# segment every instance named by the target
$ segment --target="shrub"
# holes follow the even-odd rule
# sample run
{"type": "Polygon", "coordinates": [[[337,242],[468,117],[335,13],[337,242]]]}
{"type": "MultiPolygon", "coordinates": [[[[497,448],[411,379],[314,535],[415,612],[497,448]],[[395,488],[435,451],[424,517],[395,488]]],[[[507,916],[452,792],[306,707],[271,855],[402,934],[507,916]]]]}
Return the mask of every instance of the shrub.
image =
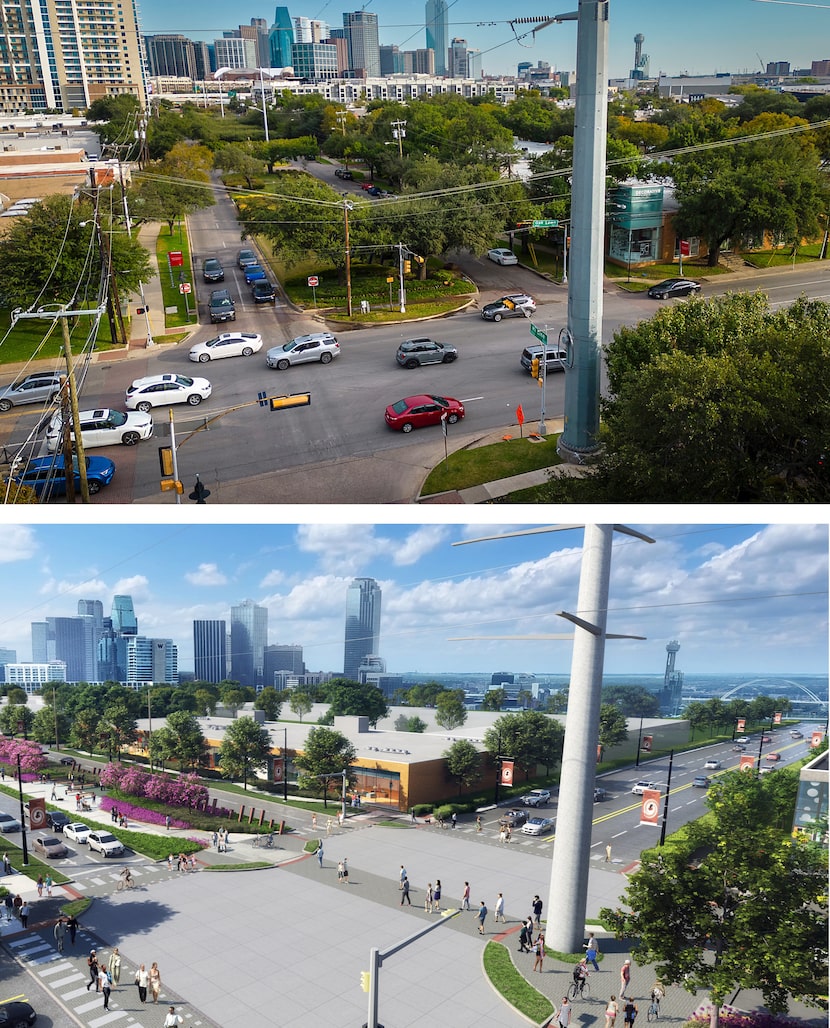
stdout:
{"type": "Polygon", "coordinates": [[[413,812],[416,817],[421,817],[433,813],[434,805],[430,803],[424,803],[413,806],[413,812]]]}

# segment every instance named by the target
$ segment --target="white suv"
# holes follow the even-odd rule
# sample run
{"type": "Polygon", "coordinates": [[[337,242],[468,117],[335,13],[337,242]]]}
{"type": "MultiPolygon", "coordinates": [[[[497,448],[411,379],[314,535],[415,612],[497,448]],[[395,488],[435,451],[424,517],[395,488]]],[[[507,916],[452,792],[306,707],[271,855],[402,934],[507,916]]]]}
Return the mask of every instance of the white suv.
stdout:
{"type": "Polygon", "coordinates": [[[551,798],[549,790],[535,789],[520,799],[525,806],[538,807],[549,802],[551,798]]]}
{"type": "Polygon", "coordinates": [[[96,851],[106,858],[112,856],[119,856],[123,854],[124,850],[123,844],[110,833],[104,830],[97,830],[89,833],[87,837],[87,841],[90,851],[96,851]]]}
{"type": "MultiPolygon", "coordinates": [[[[82,442],[85,448],[120,444],[130,446],[137,444],[140,440],[149,438],[153,433],[153,420],[151,415],[141,412],[130,411],[126,413],[110,409],[99,409],[79,412],[82,442]]],[[[58,410],[53,416],[48,426],[46,437],[47,449],[51,454],[61,449],[63,434],[63,414],[58,410]]],[[[70,437],[74,440],[74,432],[70,432],[70,437]]]]}
{"type": "Polygon", "coordinates": [[[644,781],[639,781],[631,788],[631,793],[637,795],[643,795],[645,791],[656,791],[660,792],[660,787],[658,784],[648,781],[642,780],[644,781]]]}

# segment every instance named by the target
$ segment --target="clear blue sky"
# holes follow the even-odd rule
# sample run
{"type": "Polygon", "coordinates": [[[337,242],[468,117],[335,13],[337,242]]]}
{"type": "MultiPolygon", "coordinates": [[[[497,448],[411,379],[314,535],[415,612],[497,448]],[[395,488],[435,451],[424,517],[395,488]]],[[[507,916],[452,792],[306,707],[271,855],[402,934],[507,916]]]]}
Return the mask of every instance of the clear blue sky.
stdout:
{"type": "MultiPolygon", "coordinates": [[[[31,660],[30,622],[48,616],[74,616],[79,598],[101,600],[108,614],[114,593],[132,594],[142,635],[172,637],[180,648],[180,666],[192,669],[192,619],[229,618],[229,606],[249,598],[269,608],[269,643],[303,644],[310,670],[341,670],[346,589],[353,576],[376,577],[382,588],[381,652],[390,672],[491,671],[570,672],[571,643],[516,641],[451,642],[450,637],[512,635],[568,631],[554,612],[575,609],[582,533],[578,530],[453,547],[452,542],[504,530],[496,525],[259,524],[4,525],[0,550],[0,647],[17,648],[19,660],[31,660]]],[[[678,666],[688,673],[826,674],[828,663],[828,526],[651,525],[636,526],[659,540],[652,546],[617,534],[612,570],[609,630],[648,636],[645,642],[611,641],[606,652],[607,673],[663,673],[666,643],[675,637],[682,644],[678,666]]]]}
{"type": "MultiPolygon", "coordinates": [[[[650,72],[705,74],[758,70],[762,62],[789,61],[792,67],[809,67],[812,60],[830,59],[830,0],[815,3],[774,3],[755,0],[610,0],[609,77],[625,77],[632,67],[636,32],[645,35],[644,52],[650,55],[650,72]]],[[[515,73],[517,62],[547,60],[554,68],[568,70],[575,68],[576,25],[552,26],[518,43],[506,21],[511,17],[545,17],[577,10],[577,0],[505,6],[497,0],[449,0],[450,37],[458,36],[482,51],[485,74],[515,73]]],[[[257,16],[273,23],[276,4],[253,3],[230,7],[222,0],[181,0],[176,5],[157,0],[143,0],[141,7],[143,32],[177,32],[199,39],[214,39],[257,16]]],[[[380,42],[411,50],[425,46],[422,0],[402,6],[392,0],[369,0],[364,8],[378,15],[380,42]]],[[[325,20],[333,27],[342,27],[342,12],[362,9],[361,4],[347,5],[329,0],[296,0],[287,4],[291,15],[325,20]]]]}

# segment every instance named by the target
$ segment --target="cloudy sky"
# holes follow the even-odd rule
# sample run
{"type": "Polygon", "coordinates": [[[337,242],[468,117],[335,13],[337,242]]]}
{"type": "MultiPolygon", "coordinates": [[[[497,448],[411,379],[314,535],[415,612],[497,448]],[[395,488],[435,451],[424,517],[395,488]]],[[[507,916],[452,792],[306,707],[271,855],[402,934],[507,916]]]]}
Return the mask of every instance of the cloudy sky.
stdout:
{"type": "MultiPolygon", "coordinates": [[[[569,673],[570,642],[497,640],[451,641],[456,636],[524,635],[567,631],[556,611],[576,609],[582,529],[457,546],[452,543],[527,526],[443,524],[326,524],[193,524],[3,525],[0,552],[0,647],[16,648],[19,660],[31,660],[30,621],[76,614],[78,599],[101,599],[108,614],[115,593],[132,594],[142,635],[172,638],[178,644],[181,669],[192,669],[192,620],[229,618],[229,607],[249,597],[269,609],[269,643],[302,644],[309,670],[342,670],[346,588],[353,577],[375,577],[382,588],[381,652],[391,673],[417,671],[569,673]]],[[[633,526],[658,540],[652,545],[621,535],[615,535],[608,631],[645,635],[648,641],[611,641],[606,648],[606,673],[662,673],[667,641],[678,638],[682,647],[678,665],[687,673],[824,674],[828,666],[828,528],[811,524],[743,525],[645,524],[633,526]]]]}

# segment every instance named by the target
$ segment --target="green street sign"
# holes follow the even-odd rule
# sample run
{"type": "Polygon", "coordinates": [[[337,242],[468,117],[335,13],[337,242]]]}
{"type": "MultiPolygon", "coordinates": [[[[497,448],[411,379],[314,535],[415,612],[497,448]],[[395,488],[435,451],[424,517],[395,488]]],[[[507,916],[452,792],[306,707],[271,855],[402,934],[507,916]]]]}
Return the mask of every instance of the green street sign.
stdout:
{"type": "Polygon", "coordinates": [[[538,339],[541,343],[546,344],[548,340],[548,337],[546,333],[538,328],[534,324],[530,323],[530,331],[532,335],[538,339]]]}
{"type": "Polygon", "coordinates": [[[558,227],[559,221],[555,219],[544,219],[540,220],[535,220],[531,223],[533,228],[545,228],[558,227]]]}

